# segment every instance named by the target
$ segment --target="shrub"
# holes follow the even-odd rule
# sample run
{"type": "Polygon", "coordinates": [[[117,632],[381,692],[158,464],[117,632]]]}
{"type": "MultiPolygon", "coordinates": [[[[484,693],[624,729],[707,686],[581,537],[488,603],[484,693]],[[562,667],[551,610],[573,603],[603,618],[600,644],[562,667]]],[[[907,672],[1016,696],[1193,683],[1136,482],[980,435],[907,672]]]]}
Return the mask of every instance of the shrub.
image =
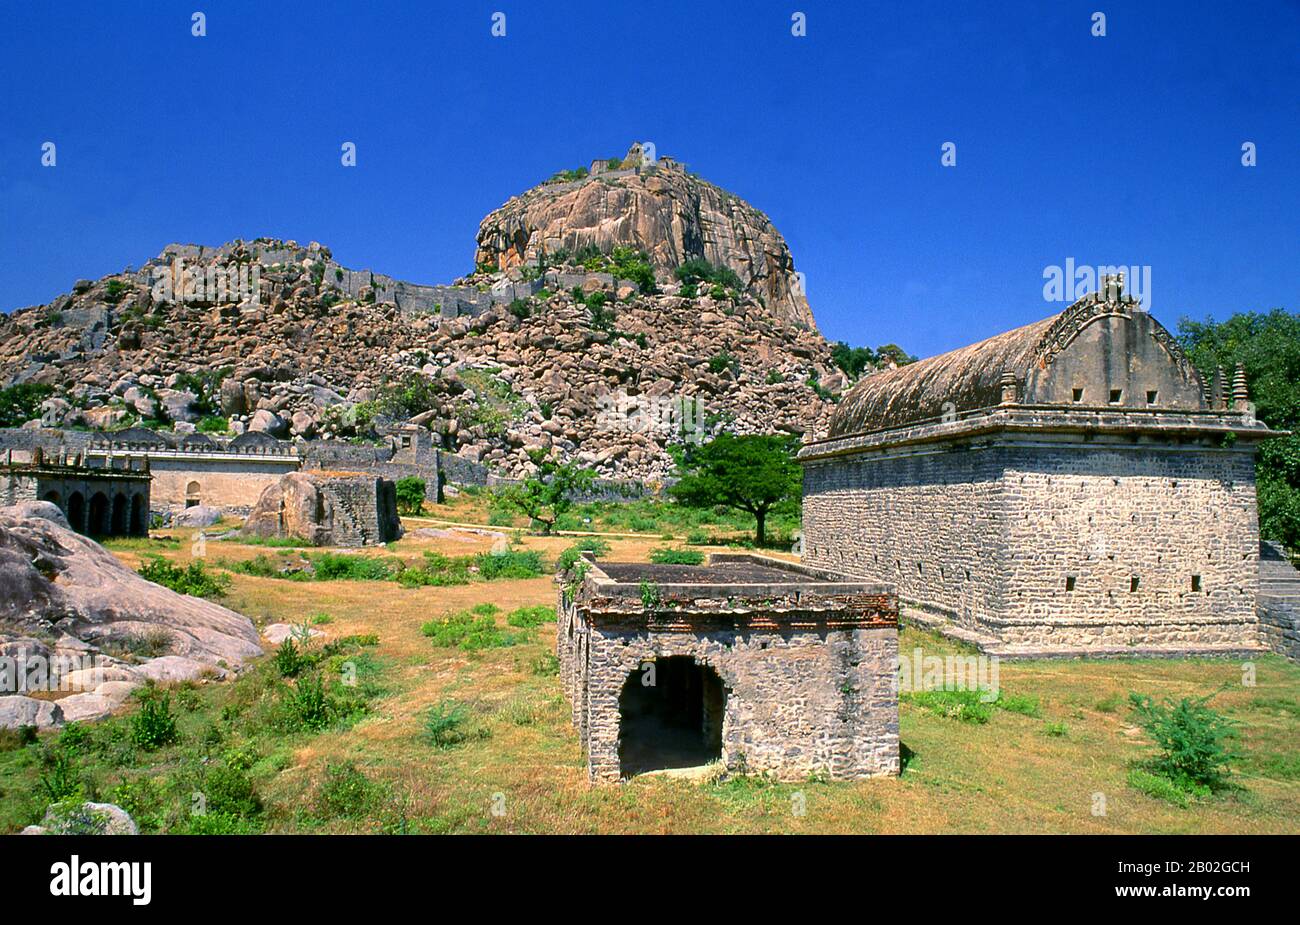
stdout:
{"type": "Polygon", "coordinates": [[[151,751],[178,741],[179,737],[176,716],[172,711],[170,694],[150,684],[140,690],[139,697],[142,706],[131,718],[131,740],[138,747],[151,751]]]}
{"type": "Polygon", "coordinates": [[[592,537],[581,539],[571,546],[567,548],[556,558],[556,571],[567,572],[582,558],[585,552],[596,558],[608,555],[610,548],[607,542],[598,538],[592,537]]]}
{"type": "Polygon", "coordinates": [[[507,619],[507,625],[523,628],[532,628],[547,622],[554,622],[556,618],[555,608],[545,605],[539,605],[530,607],[521,607],[510,613],[507,619]]]}
{"type": "Polygon", "coordinates": [[[404,568],[403,562],[396,557],[386,558],[326,552],[307,556],[313,568],[315,579],[322,581],[337,580],[380,581],[389,580],[397,576],[404,568]]]}
{"type": "Polygon", "coordinates": [[[508,310],[511,315],[521,320],[526,319],[532,314],[532,306],[530,300],[524,299],[513,299],[508,306],[508,310]]]}
{"type": "Polygon", "coordinates": [[[649,556],[651,563],[662,564],[699,565],[704,561],[704,554],[694,550],[667,548],[656,548],[650,552],[649,556]]]}
{"type": "Polygon", "coordinates": [[[172,649],[173,640],[169,631],[160,628],[141,634],[126,634],[114,637],[105,642],[104,647],[107,652],[123,657],[136,656],[143,658],[155,658],[168,653],[172,649]]]}
{"type": "Polygon", "coordinates": [[[1214,790],[1226,786],[1232,763],[1241,757],[1229,749],[1229,742],[1236,737],[1235,724],[1206,706],[1213,694],[1197,699],[1184,697],[1176,703],[1168,699],[1158,704],[1148,695],[1130,693],[1129,700],[1133,715],[1138,724],[1158,746],[1159,753],[1150,763],[1150,769],[1184,789],[1198,786],[1214,790]]]}
{"type": "Polygon", "coordinates": [[[202,783],[202,791],[207,801],[206,808],[209,813],[224,813],[243,818],[255,816],[261,812],[262,804],[249,777],[244,770],[224,764],[217,764],[207,770],[202,783]]]}
{"type": "Polygon", "coordinates": [[[426,487],[425,480],[416,476],[405,476],[396,482],[397,505],[400,513],[411,515],[417,515],[421,513],[425,499],[426,487]]]}
{"type": "Polygon", "coordinates": [[[489,580],[498,579],[511,579],[537,577],[544,573],[544,567],[539,551],[520,551],[513,550],[500,553],[480,553],[473,559],[482,577],[489,580]]]}
{"type": "Polygon", "coordinates": [[[357,818],[366,816],[379,802],[384,792],[384,787],[368,777],[350,762],[327,764],[325,777],[317,794],[317,810],[327,818],[357,818]]]}
{"type": "Polygon", "coordinates": [[[1050,721],[1045,723],[1043,731],[1045,736],[1052,737],[1066,737],[1068,734],[1068,727],[1066,723],[1050,721]]]}
{"type": "Polygon", "coordinates": [[[471,557],[450,557],[434,551],[424,551],[424,563],[420,567],[407,568],[397,576],[397,581],[405,587],[462,585],[471,582],[470,567],[471,557]]]}
{"type": "Polygon", "coordinates": [[[283,640],[277,649],[273,658],[273,662],[279,675],[284,678],[297,676],[306,664],[306,662],[293,638],[289,637],[283,640]]]}
{"type": "Polygon", "coordinates": [[[39,779],[41,787],[49,801],[55,803],[79,797],[83,795],[85,789],[81,777],[80,769],[74,753],[58,746],[41,749],[39,779]]]}
{"type": "Polygon", "coordinates": [[[559,674],[560,662],[557,656],[551,652],[543,652],[532,660],[530,668],[534,675],[543,676],[554,676],[559,674]]]}
{"type": "Polygon", "coordinates": [[[448,749],[474,739],[486,738],[490,733],[484,728],[471,728],[468,724],[470,712],[467,706],[451,700],[444,700],[429,709],[425,717],[424,726],[424,739],[431,745],[439,749],[448,749]]]}
{"type": "Polygon", "coordinates": [[[147,580],[183,594],[199,597],[210,598],[222,597],[229,589],[231,582],[230,576],[208,572],[202,561],[194,560],[183,568],[158,555],[147,556],[149,561],[136,571],[147,580]]]}
{"type": "Polygon", "coordinates": [[[323,682],[319,674],[314,672],[300,677],[295,684],[290,688],[285,700],[292,725],[313,731],[321,731],[330,724],[333,712],[331,699],[325,690],[323,682]]]}
{"type": "Polygon", "coordinates": [[[1038,717],[1040,713],[1040,706],[1038,698],[1028,695],[1010,695],[1005,697],[999,696],[996,702],[998,706],[1005,710],[1031,717],[1038,717]]]}

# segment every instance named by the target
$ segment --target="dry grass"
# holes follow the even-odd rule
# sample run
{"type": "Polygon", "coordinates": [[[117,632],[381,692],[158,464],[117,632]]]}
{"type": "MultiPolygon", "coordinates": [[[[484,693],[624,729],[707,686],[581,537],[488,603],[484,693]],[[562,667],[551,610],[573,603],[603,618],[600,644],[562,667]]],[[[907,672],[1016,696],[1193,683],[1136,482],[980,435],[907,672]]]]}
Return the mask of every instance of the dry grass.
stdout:
{"type": "MultiPolygon", "coordinates": [[[[298,808],[309,806],[327,763],[350,760],[398,796],[407,829],[432,832],[676,833],[713,832],[921,833],[926,832],[1295,832],[1300,830],[1300,787],[1295,760],[1300,731],[1300,668],[1273,656],[1258,660],[1258,686],[1242,688],[1240,664],[1230,661],[1095,661],[1005,663],[1001,669],[1003,691],[1039,697],[1042,716],[1032,718],[999,709],[986,726],[958,723],[903,704],[900,735],[911,756],[903,777],[863,782],[779,784],[750,779],[711,784],[649,775],[622,786],[591,788],[557,677],[534,674],[532,663],[554,647],[554,624],[545,625],[525,644],[473,653],[435,648],[419,629],[424,621],[486,601],[501,607],[497,621],[519,606],[554,603],[555,585],[547,578],[408,590],[393,582],[294,582],[237,575],[225,603],[260,622],[297,622],[324,611],[334,619],[324,627],[330,636],[377,633],[389,694],[355,728],[313,736],[289,748],[281,771],[261,786],[274,831],[376,831],[380,823],[366,820],[303,825],[298,808]],[[1128,722],[1124,700],[1131,689],[1166,696],[1202,694],[1226,685],[1214,704],[1241,723],[1247,760],[1237,778],[1242,788],[1182,809],[1127,788],[1126,772],[1150,747],[1128,722]],[[443,751],[422,740],[422,715],[446,698],[469,705],[473,722],[491,735],[443,751]],[[1105,794],[1106,815],[1092,815],[1096,793],[1105,794]],[[1045,735],[1047,723],[1065,723],[1066,735],[1045,735]]],[[[426,548],[459,556],[491,548],[491,537],[431,538],[408,536],[385,551],[416,562],[426,548]]],[[[644,561],[663,539],[610,537],[611,560],[644,561]]],[[[950,643],[910,628],[901,637],[904,654],[921,645],[929,655],[952,651],[950,643]]],[[[207,555],[238,559],[277,551],[227,542],[209,542],[207,555]]],[[[573,540],[523,536],[519,544],[552,558],[573,540]]],[[[182,563],[190,558],[191,531],[171,530],[181,548],[158,552],[182,563]]],[[[141,553],[122,549],[120,558],[135,565],[141,553]]],[[[466,502],[455,520],[475,513],[466,502]]]]}

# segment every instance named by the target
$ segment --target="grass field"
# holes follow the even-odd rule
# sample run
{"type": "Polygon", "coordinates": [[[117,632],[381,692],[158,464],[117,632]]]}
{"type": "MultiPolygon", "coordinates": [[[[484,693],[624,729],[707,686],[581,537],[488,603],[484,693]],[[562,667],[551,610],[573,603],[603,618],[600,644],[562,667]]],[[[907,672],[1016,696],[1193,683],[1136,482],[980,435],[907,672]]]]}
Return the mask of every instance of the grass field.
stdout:
{"type": "MultiPolygon", "coordinates": [[[[1024,711],[996,709],[985,724],[957,722],[904,697],[900,712],[906,769],[899,779],[781,784],[760,778],[688,780],[652,775],[619,786],[591,787],[554,666],[554,623],[511,627],[510,615],[523,607],[554,605],[555,586],[550,576],[407,588],[395,581],[295,581],[229,572],[232,585],[222,601],[260,624],[311,621],[327,635],[312,645],[327,707],[308,722],[299,696],[313,670],[282,678],[279,660],[270,654],[236,682],[184,685],[170,692],[180,740],[149,751],[135,739],[137,704],[110,720],[24,744],[11,735],[0,741],[0,832],[38,821],[53,793],[72,791],[126,806],[147,831],[666,833],[871,833],[994,832],[1255,833],[1300,831],[1300,668],[1272,655],[1256,661],[1256,686],[1242,686],[1242,666],[1234,661],[1045,661],[1002,664],[1001,687],[1024,711]],[[1129,773],[1152,749],[1130,719],[1126,699],[1130,691],[1172,697],[1205,694],[1222,687],[1212,704],[1240,724],[1242,758],[1231,789],[1181,806],[1130,787],[1129,773]],[[436,648],[423,625],[490,603],[499,646],[436,648]],[[350,672],[358,683],[346,687],[338,678],[350,672]]],[[[428,551],[454,558],[487,551],[492,536],[422,537],[409,535],[383,552],[416,566],[428,551]]],[[[184,565],[191,557],[193,531],[173,530],[113,547],[133,567],[153,553],[184,565]]],[[[686,531],[660,520],[646,536],[607,536],[610,560],[643,561],[675,531],[680,546],[686,531]]],[[[301,551],[209,540],[205,559],[232,562],[301,551]]],[[[465,496],[427,516],[446,521],[487,521],[483,500],[465,496]]],[[[909,627],[902,633],[900,651],[956,652],[951,643],[909,627]]],[[[516,546],[553,560],[574,538],[524,536],[516,546]]]]}

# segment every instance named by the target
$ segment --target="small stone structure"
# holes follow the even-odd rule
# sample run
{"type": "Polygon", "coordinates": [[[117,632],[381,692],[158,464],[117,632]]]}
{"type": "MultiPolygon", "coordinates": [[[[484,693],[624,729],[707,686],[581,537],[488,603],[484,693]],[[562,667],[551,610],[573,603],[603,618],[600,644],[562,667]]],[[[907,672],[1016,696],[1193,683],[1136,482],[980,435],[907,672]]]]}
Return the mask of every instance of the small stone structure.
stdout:
{"type": "Polygon", "coordinates": [[[592,782],[613,782],[643,771],[720,762],[730,771],[767,772],[781,779],[798,780],[818,773],[838,780],[899,773],[897,601],[890,589],[772,558],[748,554],[714,555],[706,566],[587,563],[581,580],[559,592],[557,645],[562,680],[587,757],[592,782]]]}
{"type": "Polygon", "coordinates": [[[1122,290],[1122,277],[1107,277],[1102,288],[1059,314],[962,349],[869,377],[849,392],[831,419],[829,437],[804,447],[803,561],[814,566],[896,585],[906,616],[1005,656],[1234,654],[1260,652],[1258,530],[1253,457],[1259,441],[1278,435],[1255,419],[1240,369],[1229,392],[1223,372],[1206,384],[1171,335],[1122,290]]]}
{"type": "Polygon", "coordinates": [[[365,474],[313,471],[288,474],[265,489],[241,531],[242,535],[263,538],[296,536],[318,546],[364,546],[381,544],[401,538],[402,530],[397,511],[395,482],[365,474]]]}
{"type": "Polygon", "coordinates": [[[6,451],[0,477],[0,507],[31,501],[47,501],[56,505],[63,513],[72,529],[82,534],[98,536],[146,536],[149,528],[151,475],[147,458],[120,455],[108,465],[86,466],[80,454],[64,452],[48,457],[40,447],[25,453],[6,451]]]}

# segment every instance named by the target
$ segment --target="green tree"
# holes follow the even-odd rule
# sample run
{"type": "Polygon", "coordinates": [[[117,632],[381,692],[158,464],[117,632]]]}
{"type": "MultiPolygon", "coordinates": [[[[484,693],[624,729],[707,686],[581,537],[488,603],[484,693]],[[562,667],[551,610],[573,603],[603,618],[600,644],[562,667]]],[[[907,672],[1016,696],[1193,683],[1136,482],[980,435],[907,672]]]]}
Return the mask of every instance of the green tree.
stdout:
{"type": "Polygon", "coordinates": [[[765,541],[765,522],[769,510],[781,501],[799,497],[801,490],[801,471],[794,458],[799,445],[797,438],[789,435],[737,435],[722,433],[707,444],[676,449],[679,480],[669,491],[680,503],[694,507],[724,506],[749,512],[756,518],[756,543],[761,546],[765,541]]]}
{"type": "Polygon", "coordinates": [[[53,388],[47,384],[23,383],[0,390],[0,427],[19,427],[28,421],[40,416],[40,404],[54,392],[53,388]]]}
{"type": "MultiPolygon", "coordinates": [[[[1300,431],[1300,315],[1279,308],[1266,313],[1247,312],[1235,314],[1223,322],[1180,320],[1178,339],[1203,376],[1212,377],[1217,367],[1224,367],[1229,384],[1237,362],[1244,366],[1257,418],[1273,429],[1300,431]]],[[[1300,436],[1294,435],[1263,442],[1256,460],[1257,489],[1261,536],[1283,542],[1291,549],[1300,548],[1300,436]]]]}
{"type": "Polygon", "coordinates": [[[540,526],[540,532],[544,535],[550,534],[557,519],[570,509],[576,495],[592,486],[595,475],[591,470],[579,467],[575,462],[561,463],[547,456],[544,451],[534,450],[528,455],[538,470],[535,474],[519,483],[499,489],[495,498],[502,506],[518,511],[540,526]]]}
{"type": "Polygon", "coordinates": [[[416,476],[407,476],[397,480],[395,487],[399,512],[403,514],[414,515],[421,513],[426,491],[426,484],[425,480],[416,476]]]}

